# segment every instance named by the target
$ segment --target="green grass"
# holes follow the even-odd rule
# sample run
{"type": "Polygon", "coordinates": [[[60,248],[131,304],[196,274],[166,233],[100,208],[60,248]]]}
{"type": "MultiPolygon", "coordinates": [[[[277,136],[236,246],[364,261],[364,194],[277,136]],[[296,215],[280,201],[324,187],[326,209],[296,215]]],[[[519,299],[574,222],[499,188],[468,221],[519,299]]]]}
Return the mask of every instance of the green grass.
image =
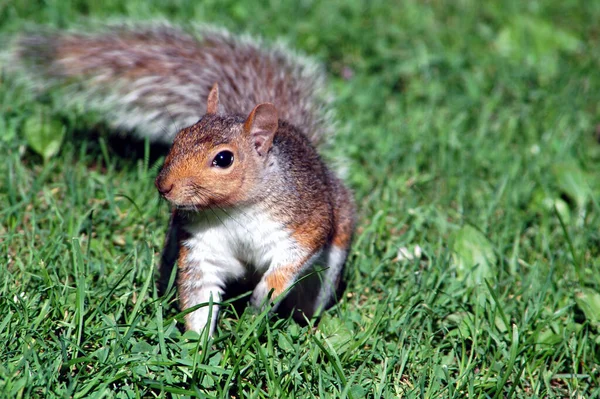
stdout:
{"type": "Polygon", "coordinates": [[[586,0],[510,1],[309,1],[257,3],[234,1],[129,1],[27,1],[0,3],[0,34],[12,34],[34,23],[68,27],[93,19],[165,17],[177,21],[203,21],[286,41],[326,64],[342,128],[328,157],[345,156],[348,182],[358,199],[360,223],[347,269],[348,288],[342,301],[313,329],[263,314],[239,313],[226,305],[214,342],[180,331],[174,296],[157,296],[154,273],[169,216],[166,204],[159,202],[152,182],[161,161],[142,149],[136,158],[120,156],[104,127],[92,124],[90,116],[53,109],[50,97],[35,98],[3,75],[0,89],[0,397],[288,397],[292,398],[505,397],[600,398],[600,145],[597,140],[600,118],[600,3],[586,0]],[[45,161],[28,147],[25,133],[37,130],[40,123],[66,135],[59,152],[45,161]],[[398,250],[419,245],[424,253],[420,259],[398,260],[398,250]]]}

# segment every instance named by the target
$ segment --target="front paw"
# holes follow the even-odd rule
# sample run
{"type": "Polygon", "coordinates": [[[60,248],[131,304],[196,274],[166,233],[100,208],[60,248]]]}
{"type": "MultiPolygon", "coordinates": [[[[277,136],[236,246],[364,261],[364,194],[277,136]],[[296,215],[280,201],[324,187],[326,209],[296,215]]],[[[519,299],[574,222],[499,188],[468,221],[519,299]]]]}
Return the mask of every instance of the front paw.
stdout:
{"type": "Polygon", "coordinates": [[[255,288],[250,299],[250,302],[253,307],[259,311],[265,310],[270,302],[270,296],[272,289],[262,280],[255,288]]]}

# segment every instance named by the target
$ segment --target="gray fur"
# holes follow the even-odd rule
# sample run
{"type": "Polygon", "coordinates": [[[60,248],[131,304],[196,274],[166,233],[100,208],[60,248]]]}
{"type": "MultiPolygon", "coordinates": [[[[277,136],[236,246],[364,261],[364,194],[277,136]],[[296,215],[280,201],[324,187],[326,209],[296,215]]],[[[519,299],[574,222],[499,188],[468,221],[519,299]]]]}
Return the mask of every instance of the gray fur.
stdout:
{"type": "Polygon", "coordinates": [[[248,114],[257,103],[272,102],[277,106],[280,118],[299,128],[316,146],[326,140],[333,131],[331,112],[324,89],[325,81],[321,68],[309,59],[295,54],[280,44],[270,45],[248,36],[236,37],[225,31],[201,25],[186,31],[163,22],[133,25],[122,24],[106,27],[95,33],[45,31],[25,34],[16,39],[6,61],[5,69],[20,77],[37,92],[60,87],[62,104],[99,112],[109,125],[118,131],[133,132],[139,137],[147,137],[152,141],[170,144],[179,129],[196,123],[206,111],[206,98],[215,81],[219,84],[222,112],[229,114],[248,114]]]}

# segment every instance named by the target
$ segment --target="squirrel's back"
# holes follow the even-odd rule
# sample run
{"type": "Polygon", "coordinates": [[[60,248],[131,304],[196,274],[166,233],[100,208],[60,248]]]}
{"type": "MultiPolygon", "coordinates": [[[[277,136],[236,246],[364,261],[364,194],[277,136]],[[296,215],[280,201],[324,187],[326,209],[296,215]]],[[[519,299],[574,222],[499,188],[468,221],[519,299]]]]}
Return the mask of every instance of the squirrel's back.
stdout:
{"type": "Polygon", "coordinates": [[[94,33],[46,31],[22,35],[15,41],[6,66],[9,71],[21,76],[38,91],[61,86],[66,101],[100,113],[113,128],[126,131],[134,131],[142,138],[147,137],[156,142],[170,143],[179,129],[193,124],[199,120],[206,109],[206,98],[214,83],[218,82],[221,93],[221,111],[228,114],[246,114],[258,103],[271,102],[277,106],[281,118],[300,129],[315,144],[321,144],[333,129],[324,91],[324,78],[319,66],[308,59],[294,54],[280,45],[269,45],[249,37],[238,37],[217,29],[202,27],[187,31],[162,23],[140,25],[122,25],[106,27],[94,33]]]}

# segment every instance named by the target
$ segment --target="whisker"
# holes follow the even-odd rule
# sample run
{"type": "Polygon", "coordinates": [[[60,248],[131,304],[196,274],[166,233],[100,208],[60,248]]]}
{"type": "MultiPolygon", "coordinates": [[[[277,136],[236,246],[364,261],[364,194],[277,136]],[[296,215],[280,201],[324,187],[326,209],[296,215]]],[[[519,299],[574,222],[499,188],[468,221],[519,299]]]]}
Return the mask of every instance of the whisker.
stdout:
{"type": "MultiPolygon", "coordinates": [[[[250,220],[256,221],[258,220],[256,216],[252,215],[251,215],[246,212],[240,207],[239,207],[235,210],[240,213],[246,217],[250,220]]],[[[225,198],[223,195],[217,194],[213,194],[216,198],[221,200],[225,198]]],[[[220,209],[224,210],[223,208],[220,209]]],[[[232,215],[227,215],[230,216],[232,215]]]]}
{"type": "Polygon", "coordinates": [[[208,208],[219,221],[227,231],[232,239],[235,240],[235,238],[234,236],[223,221],[218,215],[215,211],[213,207],[208,207],[208,208]]]}
{"type": "MultiPolygon", "coordinates": [[[[245,226],[241,223],[223,207],[216,206],[217,208],[227,215],[228,218],[230,219],[247,232],[252,241],[254,242],[254,237],[251,231],[245,226]]],[[[239,211],[243,213],[243,211],[239,210],[239,211]]]]}

